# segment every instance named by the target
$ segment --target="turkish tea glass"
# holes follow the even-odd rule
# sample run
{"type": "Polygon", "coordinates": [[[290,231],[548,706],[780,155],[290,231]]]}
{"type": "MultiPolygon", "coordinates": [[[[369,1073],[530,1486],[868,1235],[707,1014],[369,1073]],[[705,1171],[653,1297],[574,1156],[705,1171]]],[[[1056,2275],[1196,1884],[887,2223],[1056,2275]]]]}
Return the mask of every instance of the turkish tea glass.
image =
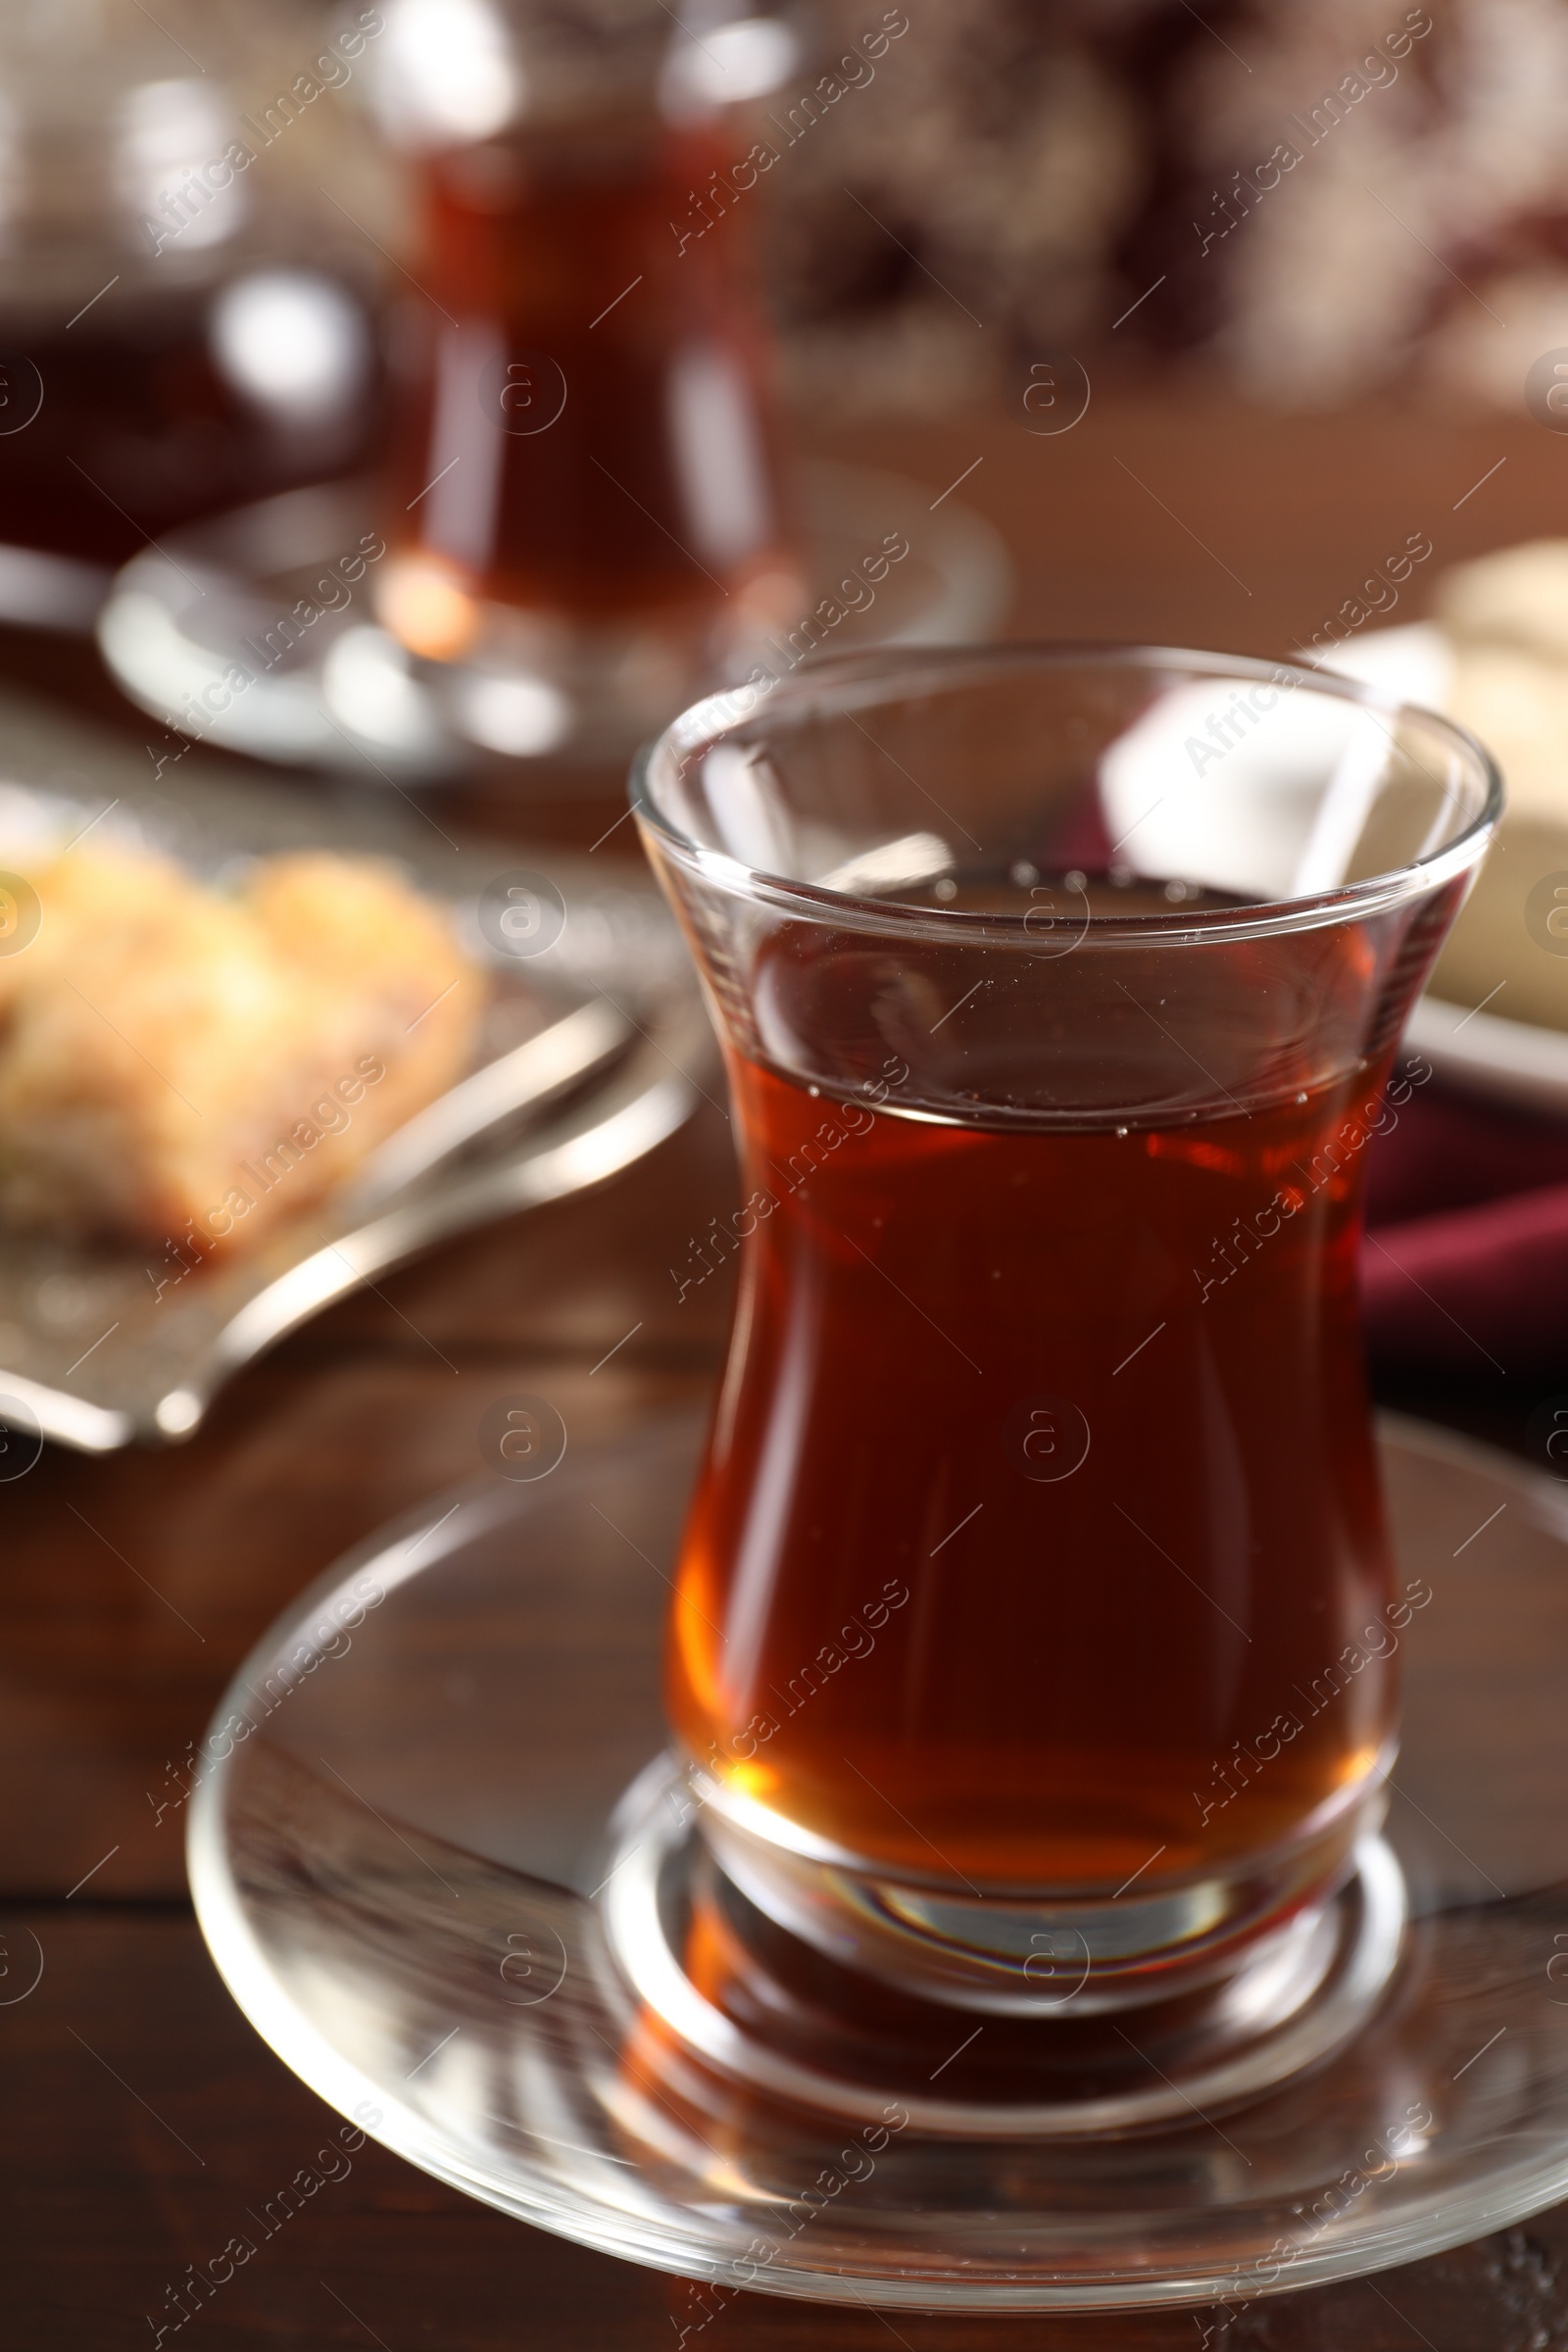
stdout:
{"type": "Polygon", "coordinates": [[[1485,753],[1456,727],[1333,676],[1173,650],[1018,649],[860,657],[710,698],[651,747],[633,784],[644,841],[686,930],[724,1045],[741,1168],[737,1197],[673,1272],[681,1298],[733,1256],[739,1291],[727,1368],[680,1556],[668,1642],[667,1703],[709,1850],[751,1906],[859,1978],[979,2012],[1094,2014],[1229,1985],[1231,2027],[1269,2004],[1266,1973],[1344,1885],[1377,1821],[1397,1737],[1396,1652],[1416,1598],[1392,1579],[1363,1373],[1356,1278],[1369,1148],[1396,1120],[1411,1078],[1391,1079],[1405,1016],[1486,850],[1501,789],[1485,753]]]}

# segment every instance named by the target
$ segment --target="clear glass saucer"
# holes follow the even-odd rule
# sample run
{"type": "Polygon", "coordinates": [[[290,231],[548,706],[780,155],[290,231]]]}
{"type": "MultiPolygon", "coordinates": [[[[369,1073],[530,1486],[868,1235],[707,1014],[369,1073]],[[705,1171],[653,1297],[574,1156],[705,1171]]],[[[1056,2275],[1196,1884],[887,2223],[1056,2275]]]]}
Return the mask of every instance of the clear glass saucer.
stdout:
{"type": "MultiPolygon", "coordinates": [[[[667,1978],[694,1945],[669,1932],[670,1905],[702,1898],[691,1796],[664,1769],[659,1672],[670,1562],[701,1433],[695,1417],[662,1422],[617,1445],[578,1446],[544,1398],[516,1398],[489,1447],[490,1472],[378,1537],[322,1578],[252,1654],[221,1702],[190,1787],[171,1784],[167,1803],[190,1802],[189,1866],[201,1927],[236,2000],[282,2058],[330,2104],[427,2172],[517,2217],[607,2252],[732,2289],[883,2307],[1017,2312],[1242,2300],[1399,2265],[1516,2222],[1568,2193],[1568,1729],[1559,1662],[1568,1651],[1568,1499],[1554,1483],[1445,1433],[1402,1421],[1382,1435],[1401,1587],[1417,1594],[1402,1632],[1406,1728],[1383,1838],[1361,1876],[1372,1912],[1399,1877],[1408,1910],[1396,1967],[1370,2015],[1308,2069],[1264,2093],[1181,2106],[1178,2120],[1070,2135],[1014,2108],[956,2047],[922,2081],[869,2051],[855,2089],[756,2064],[779,2025],[762,2006],[713,2040],[667,1978]]],[[[682,1977],[692,2001],[714,2010],[711,1981],[682,1977]]]]}
{"type": "MultiPolygon", "coordinates": [[[[532,653],[509,665],[422,662],[405,652],[373,617],[382,491],[368,480],[289,492],[171,534],[122,568],[96,619],[106,664],[131,701],[170,728],[263,760],[343,770],[361,782],[436,783],[466,773],[486,751],[518,760],[626,762],[640,742],[711,682],[704,671],[673,671],[659,640],[633,628],[603,635],[536,615],[524,639],[532,653]]],[[[797,492],[809,601],[800,619],[756,649],[759,662],[783,676],[816,649],[976,643],[996,631],[1012,597],[1011,565],[999,533],[961,501],[932,509],[928,489],[896,474],[818,460],[799,466],[797,492]],[[852,590],[850,575],[899,539],[906,553],[852,590]]]]}

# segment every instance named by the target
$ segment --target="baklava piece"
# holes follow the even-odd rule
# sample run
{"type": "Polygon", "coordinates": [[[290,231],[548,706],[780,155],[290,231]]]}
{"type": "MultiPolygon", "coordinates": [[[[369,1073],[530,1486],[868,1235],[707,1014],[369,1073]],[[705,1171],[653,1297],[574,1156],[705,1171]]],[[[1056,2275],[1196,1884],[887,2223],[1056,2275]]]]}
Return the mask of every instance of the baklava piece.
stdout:
{"type": "Polygon", "coordinates": [[[86,844],[26,874],[42,912],[35,937],[0,962],[0,1214],[16,1223],[174,1242],[204,1251],[248,1247],[280,1218],[302,1211],[358,1169],[377,1144],[461,1076],[471,1061],[484,992],[481,976],[461,952],[447,914],[382,863],[317,853],[260,860],[229,893],[207,886],[172,861],[133,849],[86,844]]]}

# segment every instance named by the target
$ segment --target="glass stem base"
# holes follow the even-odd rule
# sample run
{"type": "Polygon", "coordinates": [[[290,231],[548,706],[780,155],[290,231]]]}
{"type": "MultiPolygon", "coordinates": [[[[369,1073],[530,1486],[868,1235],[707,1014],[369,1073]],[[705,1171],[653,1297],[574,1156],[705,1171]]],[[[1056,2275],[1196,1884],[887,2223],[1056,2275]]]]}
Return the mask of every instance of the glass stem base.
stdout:
{"type": "MultiPolygon", "coordinates": [[[[693,1810],[682,1765],[665,1757],[638,1779],[616,1812],[616,1845],[602,1897],[609,1947],[643,2002],[676,2042],[733,2077],[843,2119],[875,2117],[891,2096],[927,2132],[1066,2136],[1142,2128],[1244,2103],[1325,2059],[1359,2030],[1385,1991],[1398,1962],[1406,1909],[1402,1874],[1377,1831],[1375,1806],[1336,1878],[1315,1881],[1261,1929],[1161,1974],[1150,1967],[1089,1994],[1085,1951],[1092,1927],[1106,1941],[1091,1911],[1040,1904],[999,1906],[989,1950],[961,1945],[946,1913],[905,1914],[850,1875],[824,1886],[817,1863],[787,1871],[710,1807],[693,1810]],[[980,1999],[955,1997],[962,1972],[981,1973],[980,1999]]],[[[1129,1936],[1133,1946],[1158,1923],[1152,1911],[1129,1936]]]]}
{"type": "Polygon", "coordinates": [[[1234,1862],[1178,1885],[1133,1884],[1101,1890],[1006,1890],[921,1880],[847,1854],[808,1853],[780,1839],[773,1817],[692,1767],[690,1781],[701,1810],[702,1834],[722,1871],[760,1912],[842,1966],[927,2000],[997,2016],[1033,2017],[1068,2009],[1077,2017],[1136,2008],[1211,1988],[1311,1948],[1310,1926],[1348,1875],[1357,1844],[1378,1829],[1385,1807],[1382,1772],[1287,1848],[1234,1862]]]}

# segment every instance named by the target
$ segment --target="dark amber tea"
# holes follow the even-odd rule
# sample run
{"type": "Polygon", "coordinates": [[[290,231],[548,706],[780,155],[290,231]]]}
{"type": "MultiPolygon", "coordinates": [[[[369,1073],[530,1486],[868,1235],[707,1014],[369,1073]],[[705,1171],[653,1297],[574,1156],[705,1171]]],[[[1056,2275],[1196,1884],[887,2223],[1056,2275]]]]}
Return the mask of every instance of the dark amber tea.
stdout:
{"type": "Polygon", "coordinates": [[[414,652],[453,660],[473,650],[496,607],[606,626],[651,615],[675,644],[796,613],[801,589],[784,551],[760,325],[749,277],[744,219],[698,236],[678,225],[726,151],[710,126],[676,127],[651,120],[503,138],[429,159],[424,166],[424,230],[417,274],[434,299],[410,314],[415,341],[405,359],[394,511],[400,536],[384,588],[384,617],[414,652]]]}
{"type": "MultiPolygon", "coordinates": [[[[208,290],[150,296],[111,293],[70,328],[24,309],[0,316],[0,539],[30,548],[117,566],[168,532],[224,509],[300,485],[342,475],[366,462],[379,422],[380,386],[345,360],[341,397],[304,417],[264,402],[220,365],[214,323],[222,303],[208,290]]],[[[339,296],[351,357],[357,309],[345,288],[339,296]]]]}
{"type": "Polygon", "coordinates": [[[669,1700],[677,1732],[708,1773],[826,1844],[923,1876],[946,1869],[984,1887],[1045,1890],[1184,1874],[1347,1818],[1389,1759],[1395,1632],[1355,1314],[1361,1148],[1387,1116],[1372,1070],[1250,1111],[1174,1126],[1037,1133],[932,1124],[864,1098],[834,1101],[738,1056],[731,1067],[750,1195],[735,1346],[717,1438],[690,1521],[674,1619],[669,1700]]]}

